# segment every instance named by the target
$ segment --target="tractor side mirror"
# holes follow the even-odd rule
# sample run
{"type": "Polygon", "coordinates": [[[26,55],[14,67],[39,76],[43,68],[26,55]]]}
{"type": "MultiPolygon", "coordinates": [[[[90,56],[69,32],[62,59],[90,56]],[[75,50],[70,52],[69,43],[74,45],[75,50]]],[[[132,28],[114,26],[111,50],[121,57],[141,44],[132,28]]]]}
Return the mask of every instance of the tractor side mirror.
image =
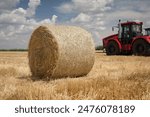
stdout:
{"type": "Polygon", "coordinates": [[[113,26],[112,29],[112,31],[115,31],[115,28],[120,28],[117,26],[113,26]]]}

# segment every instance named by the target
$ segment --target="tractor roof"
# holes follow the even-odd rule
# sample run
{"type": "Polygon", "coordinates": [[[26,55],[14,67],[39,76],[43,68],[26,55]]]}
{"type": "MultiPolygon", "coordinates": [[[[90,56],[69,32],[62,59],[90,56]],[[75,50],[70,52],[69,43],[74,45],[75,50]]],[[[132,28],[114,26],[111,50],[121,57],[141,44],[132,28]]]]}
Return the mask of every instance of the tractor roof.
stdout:
{"type": "Polygon", "coordinates": [[[139,24],[139,25],[144,23],[142,22],[138,22],[132,21],[128,21],[124,23],[121,23],[121,25],[126,25],[135,24],[139,24]]]}

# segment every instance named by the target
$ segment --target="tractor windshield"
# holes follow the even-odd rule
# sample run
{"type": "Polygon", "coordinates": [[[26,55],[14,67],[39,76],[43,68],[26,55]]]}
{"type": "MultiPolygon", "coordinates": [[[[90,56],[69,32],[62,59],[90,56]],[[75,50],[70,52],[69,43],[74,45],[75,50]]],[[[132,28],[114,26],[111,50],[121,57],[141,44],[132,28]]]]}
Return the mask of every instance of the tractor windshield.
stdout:
{"type": "Polygon", "coordinates": [[[132,31],[136,33],[141,33],[142,31],[142,26],[140,25],[135,24],[137,25],[132,25],[132,31]]]}
{"type": "Polygon", "coordinates": [[[132,26],[132,31],[133,37],[140,36],[144,35],[142,33],[142,25],[135,24],[133,25],[132,26]]]}
{"type": "Polygon", "coordinates": [[[149,37],[150,34],[150,27],[149,29],[145,29],[146,36],[147,34],[149,37]]]}

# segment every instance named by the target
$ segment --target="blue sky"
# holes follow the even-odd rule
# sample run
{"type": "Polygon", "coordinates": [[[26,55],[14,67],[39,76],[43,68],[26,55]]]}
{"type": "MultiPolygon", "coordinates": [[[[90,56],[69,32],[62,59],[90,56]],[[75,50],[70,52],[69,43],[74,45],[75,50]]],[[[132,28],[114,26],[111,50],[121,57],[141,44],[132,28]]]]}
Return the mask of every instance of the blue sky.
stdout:
{"type": "Polygon", "coordinates": [[[29,40],[33,30],[40,25],[44,23],[54,24],[67,25],[74,25],[82,27],[92,33],[95,45],[99,45],[102,44],[101,39],[104,37],[114,33],[111,30],[111,26],[117,25],[119,18],[123,21],[131,20],[142,21],[144,22],[144,27],[150,27],[150,0],[0,0],[0,49],[23,48],[27,48],[28,46],[29,40]]]}

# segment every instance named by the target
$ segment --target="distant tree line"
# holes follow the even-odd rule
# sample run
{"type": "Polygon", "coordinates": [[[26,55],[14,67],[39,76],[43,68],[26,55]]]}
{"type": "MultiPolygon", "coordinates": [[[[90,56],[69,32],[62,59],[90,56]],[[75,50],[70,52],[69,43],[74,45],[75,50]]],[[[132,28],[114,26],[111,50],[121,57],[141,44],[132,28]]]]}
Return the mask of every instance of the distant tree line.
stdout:
{"type": "Polygon", "coordinates": [[[103,50],[103,46],[101,45],[99,45],[95,47],[95,50],[103,50]]]}
{"type": "Polygon", "coordinates": [[[0,51],[29,51],[26,49],[0,49],[0,51]]]}

